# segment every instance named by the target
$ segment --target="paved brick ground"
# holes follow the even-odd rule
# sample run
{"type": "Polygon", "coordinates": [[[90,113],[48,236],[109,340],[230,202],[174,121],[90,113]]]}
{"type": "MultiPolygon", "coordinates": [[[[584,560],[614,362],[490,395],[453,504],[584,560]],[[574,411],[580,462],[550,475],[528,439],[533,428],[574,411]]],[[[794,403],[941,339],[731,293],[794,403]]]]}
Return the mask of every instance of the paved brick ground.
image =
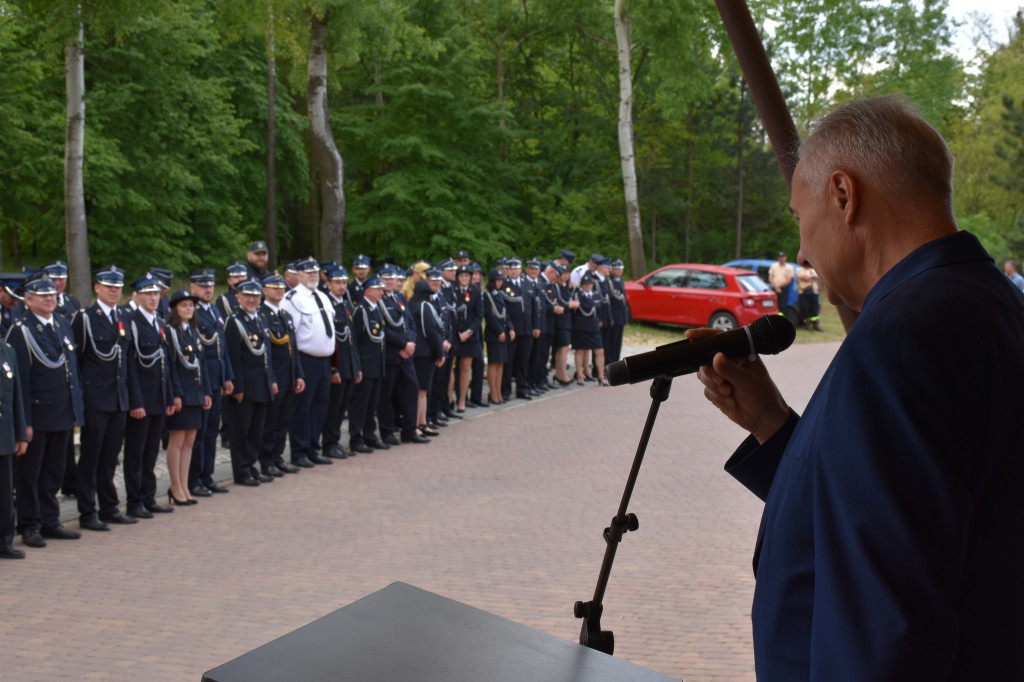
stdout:
{"type": "MultiPolygon", "coordinates": [[[[25,561],[0,563],[0,642],[0,677],[13,680],[198,680],[203,672],[389,584],[397,579],[574,641],[580,625],[572,616],[572,602],[591,597],[604,549],[601,533],[615,512],[649,405],[648,385],[602,389],[590,384],[496,410],[473,410],[429,445],[408,445],[309,470],[256,489],[239,488],[162,517],[33,550],[25,561]]],[[[618,553],[605,600],[604,628],[614,630],[618,656],[688,682],[754,680],[748,611],[754,585],[749,564],[762,505],[720,469],[743,435],[704,401],[695,378],[682,377],[663,406],[630,508],[640,517],[640,532],[628,534],[618,553]]],[[[801,409],[838,345],[801,345],[767,361],[792,405],[801,409]]]]}

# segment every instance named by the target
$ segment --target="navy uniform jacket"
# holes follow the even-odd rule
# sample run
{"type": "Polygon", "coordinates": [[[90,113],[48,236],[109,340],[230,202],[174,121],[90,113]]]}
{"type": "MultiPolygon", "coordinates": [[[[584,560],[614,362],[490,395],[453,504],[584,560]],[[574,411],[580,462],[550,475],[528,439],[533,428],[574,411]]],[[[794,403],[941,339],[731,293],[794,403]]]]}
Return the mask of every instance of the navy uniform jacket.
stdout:
{"type": "Polygon", "coordinates": [[[353,277],[347,287],[346,292],[346,297],[354,308],[359,304],[363,297],[364,288],[362,283],[357,279],[353,277]]]}
{"type": "Polygon", "coordinates": [[[233,288],[229,288],[225,293],[218,296],[214,303],[220,310],[225,320],[240,309],[237,299],[237,293],[233,288]]]}
{"type": "Polygon", "coordinates": [[[532,306],[532,300],[525,297],[522,287],[511,280],[505,280],[501,291],[507,313],[507,327],[515,331],[517,337],[530,334],[532,330],[533,311],[532,306]]]}
{"type": "Polygon", "coordinates": [[[444,327],[444,338],[451,343],[455,342],[454,322],[456,301],[455,303],[455,286],[445,283],[439,291],[435,301],[438,310],[444,327]]]}
{"type": "Polygon", "coordinates": [[[362,300],[354,312],[352,322],[353,333],[358,351],[360,366],[365,378],[373,379],[383,377],[385,373],[385,347],[386,325],[382,316],[381,303],[377,304],[376,309],[371,310],[367,301],[362,300]]]}
{"type": "Polygon", "coordinates": [[[628,306],[624,284],[621,278],[609,275],[606,280],[609,302],[609,316],[611,324],[615,326],[625,326],[629,320],[629,315],[628,306]]]}
{"type": "Polygon", "coordinates": [[[226,381],[233,381],[234,377],[233,372],[227,352],[225,334],[225,317],[219,308],[215,305],[210,305],[207,310],[201,303],[195,306],[195,314],[199,332],[205,371],[211,390],[218,391],[226,381]]]}
{"type": "Polygon", "coordinates": [[[130,327],[126,322],[121,311],[117,310],[118,325],[114,324],[98,303],[94,303],[74,317],[72,324],[75,344],[77,348],[79,372],[85,404],[89,410],[105,412],[127,412],[130,408],[129,381],[136,381],[134,351],[130,327]]]}
{"type": "Polygon", "coordinates": [[[472,334],[466,343],[470,343],[474,341],[481,341],[482,325],[484,314],[483,300],[481,290],[477,287],[471,286],[467,289],[455,289],[454,335],[457,343],[460,334],[467,330],[472,330],[472,334]]]}
{"type": "Polygon", "coordinates": [[[580,302],[579,307],[572,311],[572,325],[574,329],[590,332],[600,333],[600,325],[603,320],[601,298],[596,285],[589,296],[580,289],[575,290],[574,295],[580,302]]]}
{"type": "Polygon", "coordinates": [[[234,395],[243,394],[243,400],[253,402],[269,402],[273,399],[272,385],[276,380],[268,348],[269,342],[269,331],[259,322],[259,318],[253,319],[242,309],[226,321],[226,336],[228,351],[235,374],[234,387],[234,395]]]}
{"type": "Polygon", "coordinates": [[[269,335],[271,360],[273,366],[275,378],[278,383],[280,392],[284,392],[290,389],[294,389],[297,379],[304,378],[302,367],[295,344],[295,330],[293,321],[289,313],[280,309],[276,311],[265,302],[259,306],[259,312],[261,323],[269,335]]]}
{"type": "Polygon", "coordinates": [[[17,321],[21,319],[24,314],[24,308],[19,304],[15,304],[12,308],[8,308],[0,306],[0,338],[5,338],[10,329],[17,321]]]}
{"type": "Polygon", "coordinates": [[[571,330],[573,323],[573,311],[568,307],[573,297],[573,289],[559,282],[552,285],[556,293],[556,299],[557,305],[562,306],[564,310],[563,314],[554,316],[555,324],[555,329],[571,330]]]}
{"type": "Polygon", "coordinates": [[[524,299],[528,303],[527,332],[530,335],[534,329],[543,331],[543,324],[542,317],[544,311],[540,300],[541,294],[540,287],[538,283],[526,276],[522,276],[520,280],[520,286],[524,299]]]}
{"type": "Polygon", "coordinates": [[[510,330],[510,326],[505,305],[505,297],[500,290],[486,290],[483,294],[484,315],[486,323],[484,341],[498,343],[500,335],[510,330]]]}
{"type": "Polygon", "coordinates": [[[62,315],[66,321],[71,322],[73,318],[79,311],[81,307],[76,297],[66,292],[57,294],[57,306],[53,313],[62,315]]]}
{"type": "Polygon", "coordinates": [[[71,326],[61,315],[52,315],[53,332],[47,331],[32,312],[26,312],[25,317],[10,330],[7,341],[15,350],[21,372],[21,391],[25,408],[25,424],[37,431],[64,431],[84,424],[83,400],[79,379],[76,354],[71,326]],[[51,368],[45,365],[58,362],[59,366],[51,368]]]}
{"type": "Polygon", "coordinates": [[[0,456],[11,455],[15,452],[16,442],[27,440],[24,400],[22,396],[20,370],[15,350],[7,343],[0,341],[0,456]]]}
{"type": "Polygon", "coordinates": [[[144,408],[147,415],[156,415],[164,413],[166,408],[173,405],[173,397],[170,370],[171,355],[169,349],[166,325],[159,317],[155,318],[157,327],[148,321],[142,311],[137,309],[131,313],[127,306],[118,310],[130,332],[134,343],[133,354],[135,365],[133,374],[137,381],[129,381],[130,409],[144,408]]]}
{"type": "Polygon", "coordinates": [[[188,325],[184,330],[180,328],[168,327],[168,334],[171,347],[170,356],[171,360],[170,364],[173,395],[181,399],[183,406],[202,406],[205,402],[205,398],[212,395],[208,379],[203,367],[200,338],[197,331],[188,325]]]}
{"type": "Polygon", "coordinates": [[[557,292],[555,284],[547,281],[542,277],[539,277],[537,281],[538,296],[537,299],[539,328],[543,334],[549,334],[554,332],[555,328],[555,320],[554,307],[556,303],[557,292]]]}
{"type": "Polygon", "coordinates": [[[414,329],[416,333],[415,343],[416,347],[414,357],[431,357],[435,359],[446,355],[443,347],[444,335],[443,323],[435,305],[428,299],[418,299],[414,297],[413,302],[410,307],[415,323],[414,329]]]}
{"type": "Polygon", "coordinates": [[[1020,455],[1021,387],[1024,383],[1024,297],[996,267],[974,236],[961,231],[923,245],[885,274],[869,292],[861,313],[818,386],[801,418],[793,414],[784,428],[760,447],[751,437],[731,458],[726,469],[766,503],[754,556],[756,584],[752,615],[757,677],[766,680],[1024,680],[1020,643],[1024,638],[1024,494],[1024,459],[1020,455]]]}
{"type": "Polygon", "coordinates": [[[355,379],[361,370],[361,366],[357,339],[353,331],[354,309],[347,298],[338,304],[332,297],[335,313],[335,330],[336,350],[334,366],[342,379],[350,381],[355,379]]]}
{"type": "Polygon", "coordinates": [[[611,324],[610,297],[611,299],[610,290],[611,285],[608,276],[603,279],[596,279],[594,290],[595,295],[599,296],[601,301],[600,310],[601,321],[604,327],[609,327],[611,324]]]}
{"type": "Polygon", "coordinates": [[[385,358],[387,366],[397,364],[403,360],[399,354],[410,341],[415,342],[415,331],[409,323],[409,318],[404,296],[397,292],[385,293],[378,305],[385,324],[385,358]]]}

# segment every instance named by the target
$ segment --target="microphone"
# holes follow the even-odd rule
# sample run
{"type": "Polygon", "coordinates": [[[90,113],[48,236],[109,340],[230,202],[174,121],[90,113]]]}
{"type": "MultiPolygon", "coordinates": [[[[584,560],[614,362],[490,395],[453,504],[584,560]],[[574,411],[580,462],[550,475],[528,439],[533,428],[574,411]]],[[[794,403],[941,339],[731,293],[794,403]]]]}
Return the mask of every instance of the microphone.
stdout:
{"type": "Polygon", "coordinates": [[[606,376],[610,385],[633,384],[664,376],[674,377],[695,372],[703,365],[709,365],[716,354],[722,352],[732,359],[759,354],[776,354],[788,348],[794,341],[796,334],[795,326],[782,315],[765,315],[749,325],[718,334],[694,340],[686,339],[659,347],[652,351],[634,355],[609,364],[606,368],[606,376]]]}

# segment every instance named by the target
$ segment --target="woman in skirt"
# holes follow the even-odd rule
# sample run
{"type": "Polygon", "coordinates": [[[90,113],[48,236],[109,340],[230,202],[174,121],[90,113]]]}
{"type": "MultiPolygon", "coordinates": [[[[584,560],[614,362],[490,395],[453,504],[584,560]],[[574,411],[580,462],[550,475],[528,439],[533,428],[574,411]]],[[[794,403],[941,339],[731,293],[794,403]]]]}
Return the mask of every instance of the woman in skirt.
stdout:
{"type": "Polygon", "coordinates": [[[415,283],[409,305],[412,314],[416,334],[413,360],[418,384],[417,423],[421,429],[427,424],[427,396],[433,382],[435,368],[443,366],[445,359],[444,341],[442,324],[439,314],[430,300],[433,294],[429,281],[421,280],[415,283]]]}
{"type": "Polygon", "coordinates": [[[601,307],[601,296],[595,292],[595,277],[589,272],[584,274],[580,282],[580,289],[576,296],[580,304],[573,312],[572,347],[575,352],[576,380],[579,385],[584,384],[587,351],[593,351],[600,385],[607,385],[604,373],[604,353],[601,332],[602,320],[601,307]]]}
{"type": "Polygon", "coordinates": [[[209,409],[212,405],[211,392],[207,376],[202,370],[201,347],[195,314],[195,306],[198,298],[179,288],[171,297],[166,321],[172,353],[171,376],[175,412],[168,418],[166,426],[168,430],[167,462],[171,485],[168,491],[169,502],[175,505],[196,504],[188,489],[188,476],[192,450],[196,432],[201,426],[203,410],[209,409]]]}
{"type": "Polygon", "coordinates": [[[489,404],[495,405],[503,403],[501,395],[501,385],[504,366],[508,359],[507,340],[514,339],[514,332],[507,320],[504,301],[501,291],[504,282],[500,270],[494,268],[489,273],[487,288],[483,295],[483,303],[486,326],[484,338],[487,344],[487,378],[489,389],[489,404]]]}
{"type": "Polygon", "coordinates": [[[484,315],[483,300],[481,290],[471,284],[473,271],[470,265],[462,265],[457,270],[454,292],[455,302],[454,324],[455,328],[455,342],[452,355],[457,359],[458,385],[456,412],[462,414],[465,410],[472,372],[472,366],[475,359],[482,359],[482,323],[484,315]]]}

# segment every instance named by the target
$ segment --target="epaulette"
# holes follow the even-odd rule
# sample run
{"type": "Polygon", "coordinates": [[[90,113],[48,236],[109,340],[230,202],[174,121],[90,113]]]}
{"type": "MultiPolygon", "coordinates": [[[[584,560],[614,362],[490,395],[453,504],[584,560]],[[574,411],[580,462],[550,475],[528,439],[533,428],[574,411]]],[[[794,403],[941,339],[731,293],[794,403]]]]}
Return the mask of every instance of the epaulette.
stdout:
{"type": "Polygon", "coordinates": [[[298,289],[292,289],[286,293],[284,298],[288,299],[290,300],[295,294],[297,290],[298,289]]]}

